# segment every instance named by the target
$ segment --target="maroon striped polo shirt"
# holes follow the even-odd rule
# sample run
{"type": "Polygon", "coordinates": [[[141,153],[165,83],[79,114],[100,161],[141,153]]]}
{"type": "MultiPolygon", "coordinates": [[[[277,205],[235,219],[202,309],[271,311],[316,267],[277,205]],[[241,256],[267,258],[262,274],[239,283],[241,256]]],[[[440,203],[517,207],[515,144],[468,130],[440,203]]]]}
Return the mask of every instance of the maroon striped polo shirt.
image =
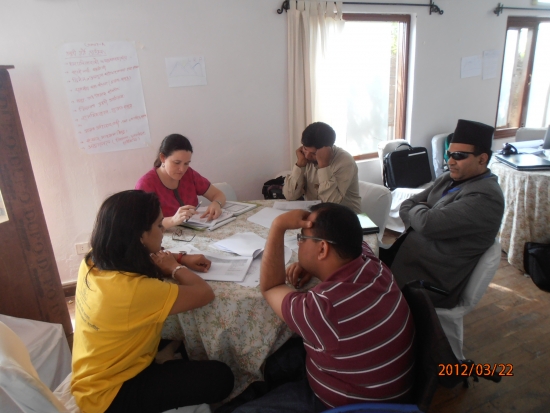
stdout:
{"type": "Polygon", "coordinates": [[[317,396],[329,407],[370,401],[377,402],[383,401],[400,402],[406,400],[412,388],[414,357],[413,341],[414,337],[414,323],[409,308],[390,271],[373,253],[367,244],[363,242],[363,255],[342,267],[327,279],[305,293],[297,292],[286,295],[282,305],[283,316],[289,327],[303,338],[307,355],[306,364],[310,386],[317,396]]]}

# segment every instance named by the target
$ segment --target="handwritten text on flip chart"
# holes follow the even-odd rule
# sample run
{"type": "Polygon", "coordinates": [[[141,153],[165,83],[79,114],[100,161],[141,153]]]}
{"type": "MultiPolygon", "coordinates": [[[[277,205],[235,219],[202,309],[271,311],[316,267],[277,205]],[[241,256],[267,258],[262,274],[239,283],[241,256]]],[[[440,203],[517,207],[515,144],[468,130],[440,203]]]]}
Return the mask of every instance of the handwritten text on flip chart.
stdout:
{"type": "Polygon", "coordinates": [[[142,88],[139,66],[134,45],[129,42],[99,42],[95,43],[72,43],[63,45],[60,52],[64,79],[69,99],[71,113],[75,127],[79,146],[88,153],[97,153],[138,148],[150,145],[150,135],[142,88]]]}

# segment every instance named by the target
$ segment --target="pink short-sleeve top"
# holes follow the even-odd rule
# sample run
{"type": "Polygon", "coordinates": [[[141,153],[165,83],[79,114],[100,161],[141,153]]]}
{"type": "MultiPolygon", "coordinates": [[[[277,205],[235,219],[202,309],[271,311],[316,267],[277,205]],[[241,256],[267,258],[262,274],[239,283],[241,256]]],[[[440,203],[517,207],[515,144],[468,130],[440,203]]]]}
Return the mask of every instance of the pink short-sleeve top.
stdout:
{"type": "Polygon", "coordinates": [[[155,192],[159,198],[161,205],[161,209],[164,217],[170,217],[174,215],[180,206],[187,205],[192,205],[196,206],[198,203],[198,195],[202,195],[207,191],[210,186],[210,182],[190,167],[189,168],[179,182],[177,189],[170,189],[165,186],[160,179],[155,168],[152,169],[139,179],[136,184],[135,189],[143,190],[147,192],[155,192]]]}

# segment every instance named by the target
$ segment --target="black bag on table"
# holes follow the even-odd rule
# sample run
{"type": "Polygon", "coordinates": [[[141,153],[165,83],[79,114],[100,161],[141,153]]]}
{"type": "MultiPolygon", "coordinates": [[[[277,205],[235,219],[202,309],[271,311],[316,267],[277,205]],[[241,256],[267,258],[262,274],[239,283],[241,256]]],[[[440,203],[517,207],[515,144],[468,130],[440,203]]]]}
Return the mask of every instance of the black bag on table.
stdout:
{"type": "Polygon", "coordinates": [[[534,283],[542,290],[550,292],[550,244],[537,243],[533,242],[526,242],[524,246],[524,264],[525,272],[529,274],[534,283]]]}
{"type": "Polygon", "coordinates": [[[266,181],[263,185],[262,189],[262,193],[265,199],[286,199],[283,194],[282,189],[284,185],[284,177],[282,176],[277,177],[277,178],[266,181]]]}
{"type": "Polygon", "coordinates": [[[384,185],[391,190],[399,187],[410,188],[416,188],[426,183],[431,181],[432,178],[427,149],[423,147],[413,147],[406,143],[403,143],[396,148],[396,150],[385,155],[383,165],[384,185]],[[408,146],[409,150],[399,150],[400,146],[408,146]]]}

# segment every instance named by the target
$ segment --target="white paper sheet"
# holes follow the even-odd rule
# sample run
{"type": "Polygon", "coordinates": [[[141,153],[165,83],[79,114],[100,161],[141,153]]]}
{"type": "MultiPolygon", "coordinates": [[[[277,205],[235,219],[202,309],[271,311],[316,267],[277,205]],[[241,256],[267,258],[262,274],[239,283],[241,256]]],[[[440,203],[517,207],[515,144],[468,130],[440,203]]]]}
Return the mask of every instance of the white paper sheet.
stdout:
{"type": "Polygon", "coordinates": [[[186,226],[197,229],[207,229],[212,230],[234,220],[233,214],[224,210],[218,218],[214,220],[208,221],[208,217],[200,218],[203,213],[207,211],[207,207],[201,207],[196,209],[196,214],[192,216],[189,220],[183,223],[184,226],[186,226]]]}
{"type": "Polygon", "coordinates": [[[273,207],[275,209],[283,210],[286,211],[298,209],[306,209],[306,210],[311,206],[322,202],[319,200],[315,200],[313,201],[294,201],[284,202],[278,201],[274,202],[273,207]]]}
{"type": "Polygon", "coordinates": [[[257,213],[246,219],[249,221],[265,227],[270,228],[274,219],[278,216],[286,212],[286,211],[276,209],[267,207],[261,210],[257,213]]]}
{"type": "MultiPolygon", "coordinates": [[[[261,255],[254,259],[247,273],[245,278],[242,282],[238,282],[239,285],[252,288],[259,286],[260,276],[261,262],[263,255],[262,253],[261,255]]],[[[285,245],[284,253],[285,261],[285,266],[289,262],[292,256],[292,250],[285,245]]]]}
{"type": "Polygon", "coordinates": [[[71,114],[79,147],[89,153],[98,153],[147,147],[151,141],[136,50],[133,42],[90,42],[88,43],[68,43],[61,46],[59,52],[62,65],[62,72],[69,100],[71,114]]]}
{"type": "Polygon", "coordinates": [[[203,56],[188,56],[186,57],[173,57],[165,58],[166,72],[167,74],[169,87],[193,86],[206,85],[207,83],[204,58],[203,56]]]}
{"type": "Polygon", "coordinates": [[[482,79],[487,79],[496,78],[500,68],[498,64],[500,53],[498,50],[488,50],[483,52],[483,70],[482,79]]]}
{"type": "Polygon", "coordinates": [[[481,75],[482,71],[482,61],[480,56],[476,55],[476,56],[463,57],[461,60],[461,78],[473,77],[481,75]]]}
{"type": "Polygon", "coordinates": [[[266,240],[257,234],[250,232],[243,233],[238,233],[231,236],[230,237],[212,244],[212,246],[221,250],[243,256],[255,258],[262,252],[265,246],[266,240]]]}
{"type": "Polygon", "coordinates": [[[252,257],[233,257],[217,255],[207,252],[201,252],[207,259],[211,261],[211,268],[205,273],[192,271],[205,280],[212,281],[228,281],[239,282],[243,281],[252,262],[252,257]]]}

